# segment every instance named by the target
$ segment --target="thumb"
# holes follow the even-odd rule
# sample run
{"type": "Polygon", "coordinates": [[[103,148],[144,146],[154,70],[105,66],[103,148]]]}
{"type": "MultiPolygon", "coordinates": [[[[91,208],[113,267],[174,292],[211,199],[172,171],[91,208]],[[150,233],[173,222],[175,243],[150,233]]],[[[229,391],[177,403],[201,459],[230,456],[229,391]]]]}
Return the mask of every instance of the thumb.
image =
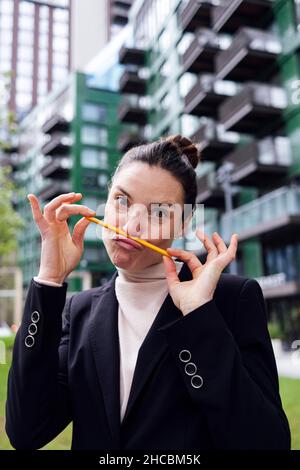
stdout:
{"type": "Polygon", "coordinates": [[[72,239],[73,243],[80,248],[84,247],[83,246],[83,241],[85,232],[88,226],[91,222],[92,221],[90,221],[84,217],[83,217],[76,223],[73,230],[72,239]]]}
{"type": "Polygon", "coordinates": [[[166,277],[168,285],[169,291],[171,291],[180,281],[177,274],[175,262],[170,258],[166,256],[163,256],[163,260],[166,273],[166,277]]]}

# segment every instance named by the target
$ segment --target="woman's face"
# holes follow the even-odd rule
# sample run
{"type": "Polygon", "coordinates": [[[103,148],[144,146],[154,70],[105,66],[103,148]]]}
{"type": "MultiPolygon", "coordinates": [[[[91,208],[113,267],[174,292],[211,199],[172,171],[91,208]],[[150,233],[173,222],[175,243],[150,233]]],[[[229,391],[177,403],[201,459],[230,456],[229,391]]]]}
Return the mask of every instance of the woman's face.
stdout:
{"type": "MultiPolygon", "coordinates": [[[[104,221],[121,229],[131,236],[136,236],[164,249],[171,246],[173,239],[181,234],[182,226],[181,220],[184,201],[183,186],[166,170],[140,162],[131,162],[115,174],[105,207],[104,221]]],[[[139,270],[162,261],[162,255],[148,248],[138,244],[139,248],[135,248],[115,239],[120,236],[110,229],[103,229],[103,239],[106,250],[113,264],[118,267],[132,271],[139,270]]]]}

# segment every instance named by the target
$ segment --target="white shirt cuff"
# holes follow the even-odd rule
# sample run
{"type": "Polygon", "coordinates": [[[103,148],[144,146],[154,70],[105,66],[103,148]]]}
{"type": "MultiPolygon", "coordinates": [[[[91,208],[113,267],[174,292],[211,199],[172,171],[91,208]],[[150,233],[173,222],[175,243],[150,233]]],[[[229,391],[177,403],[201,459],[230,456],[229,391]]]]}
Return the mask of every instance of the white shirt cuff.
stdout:
{"type": "Polygon", "coordinates": [[[64,284],[61,284],[54,282],[41,279],[36,276],[32,278],[34,279],[34,281],[38,282],[38,283],[47,285],[55,287],[60,287],[64,284]]]}

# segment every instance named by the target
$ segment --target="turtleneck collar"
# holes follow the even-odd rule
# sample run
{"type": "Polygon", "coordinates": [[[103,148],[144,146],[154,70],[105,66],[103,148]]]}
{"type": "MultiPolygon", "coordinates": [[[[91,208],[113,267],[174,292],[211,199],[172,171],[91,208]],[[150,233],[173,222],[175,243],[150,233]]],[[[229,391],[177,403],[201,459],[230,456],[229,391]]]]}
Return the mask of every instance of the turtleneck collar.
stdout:
{"type": "MultiPolygon", "coordinates": [[[[136,283],[143,282],[151,282],[161,280],[166,280],[166,276],[165,269],[163,261],[134,272],[131,272],[125,269],[116,266],[118,273],[119,279],[128,282],[136,283]]],[[[175,261],[176,269],[178,275],[184,263],[180,261],[175,261]]]]}

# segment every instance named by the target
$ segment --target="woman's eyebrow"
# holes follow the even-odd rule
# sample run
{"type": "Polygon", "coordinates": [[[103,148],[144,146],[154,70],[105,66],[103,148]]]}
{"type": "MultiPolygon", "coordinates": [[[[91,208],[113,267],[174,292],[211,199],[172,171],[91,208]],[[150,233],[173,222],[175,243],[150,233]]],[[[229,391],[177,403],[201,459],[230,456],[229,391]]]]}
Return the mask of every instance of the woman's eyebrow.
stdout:
{"type": "MultiPolygon", "coordinates": [[[[162,201],[160,202],[153,202],[149,203],[149,207],[152,204],[166,204],[172,206],[177,203],[173,202],[167,201],[162,201]]],[[[120,186],[118,185],[116,185],[115,188],[119,190],[123,193],[130,199],[132,200],[132,198],[129,193],[120,186]]]]}

